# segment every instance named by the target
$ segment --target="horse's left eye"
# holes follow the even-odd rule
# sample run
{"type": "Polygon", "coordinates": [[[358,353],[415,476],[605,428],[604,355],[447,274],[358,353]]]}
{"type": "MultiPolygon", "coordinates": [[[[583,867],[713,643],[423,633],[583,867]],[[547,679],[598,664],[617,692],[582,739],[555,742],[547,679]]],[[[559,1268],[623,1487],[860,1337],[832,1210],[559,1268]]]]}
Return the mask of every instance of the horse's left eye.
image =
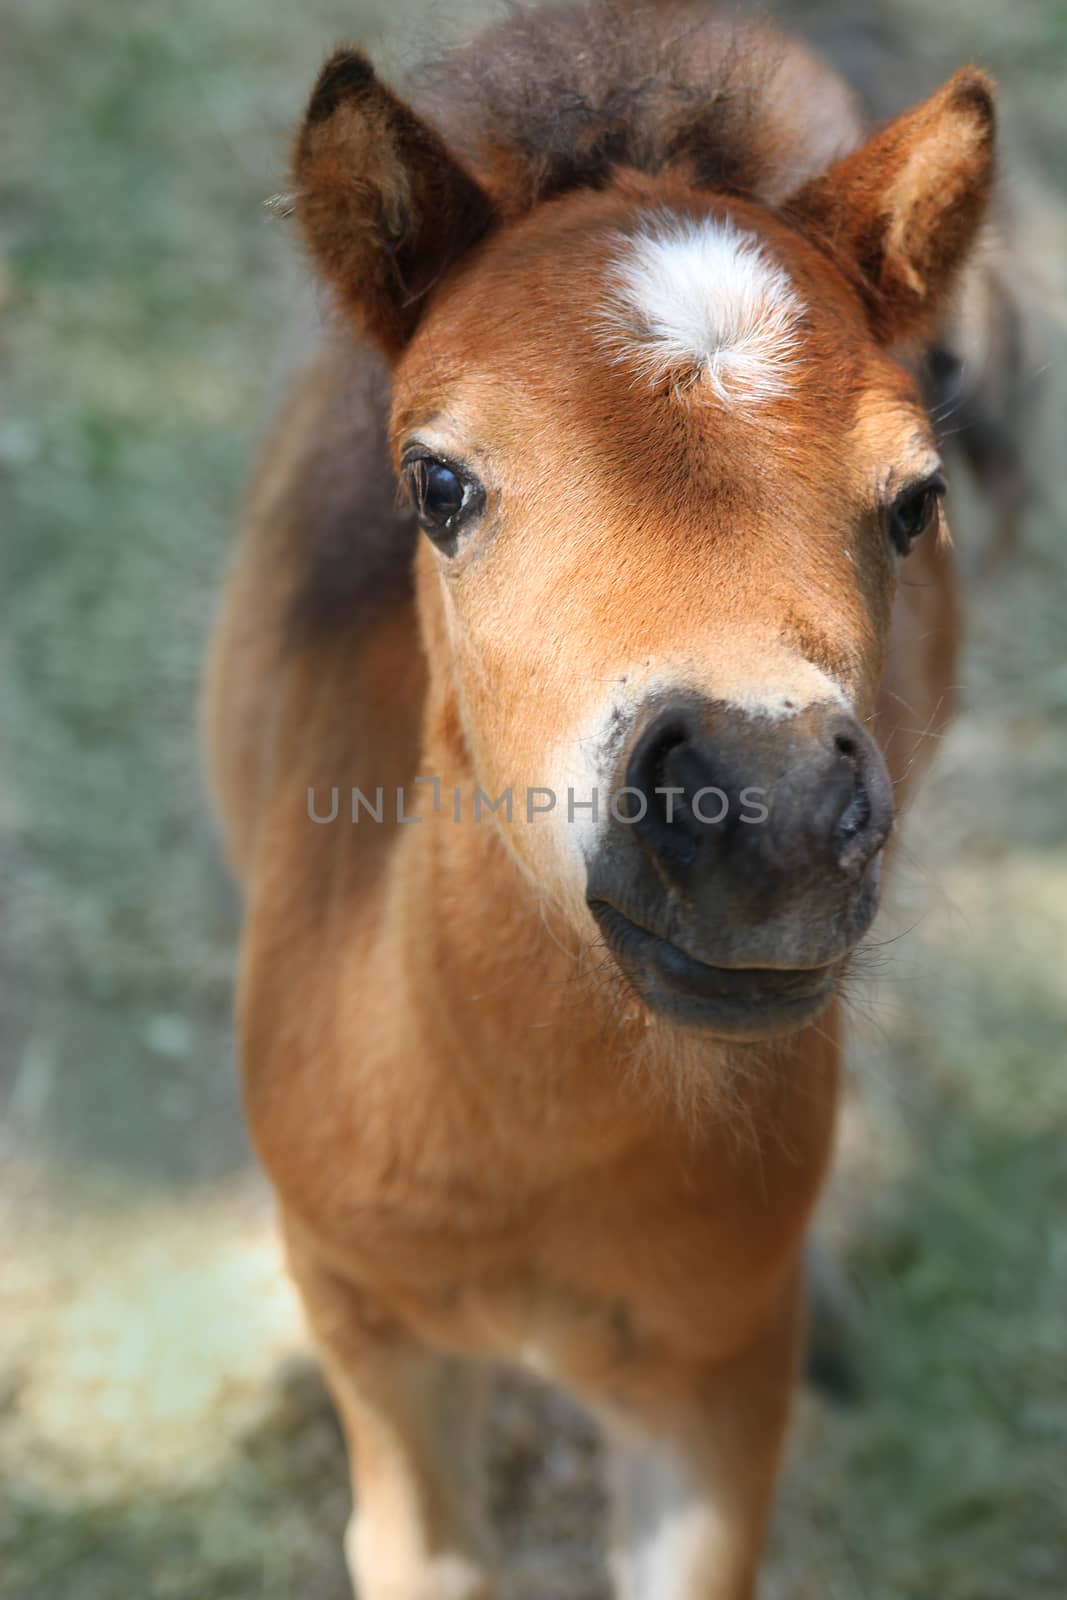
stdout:
{"type": "Polygon", "coordinates": [[[888,509],[887,514],[889,535],[894,546],[902,556],[906,556],[917,541],[935,521],[939,504],[945,492],[945,481],[941,474],[935,474],[922,483],[911,486],[901,493],[888,509]]]}
{"type": "Polygon", "coordinates": [[[481,487],[476,481],[445,460],[425,455],[415,455],[405,459],[402,465],[402,478],[421,526],[438,547],[449,554],[453,553],[458,526],[481,504],[484,497],[481,487]]]}

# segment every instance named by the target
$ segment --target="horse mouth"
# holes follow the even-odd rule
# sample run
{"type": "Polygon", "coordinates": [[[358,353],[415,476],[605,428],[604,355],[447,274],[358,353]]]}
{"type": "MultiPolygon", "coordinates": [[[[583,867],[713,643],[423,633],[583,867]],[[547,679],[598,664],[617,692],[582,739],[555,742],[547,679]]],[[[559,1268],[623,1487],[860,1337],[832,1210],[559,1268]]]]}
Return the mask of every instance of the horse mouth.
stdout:
{"type": "Polygon", "coordinates": [[[725,966],[706,963],[669,940],[646,929],[603,900],[589,900],[589,908],[627,982],[649,1009],[670,1021],[730,1039],[756,1041],[795,1031],[815,1019],[832,997],[840,965],[838,961],[815,967],[725,966]]]}

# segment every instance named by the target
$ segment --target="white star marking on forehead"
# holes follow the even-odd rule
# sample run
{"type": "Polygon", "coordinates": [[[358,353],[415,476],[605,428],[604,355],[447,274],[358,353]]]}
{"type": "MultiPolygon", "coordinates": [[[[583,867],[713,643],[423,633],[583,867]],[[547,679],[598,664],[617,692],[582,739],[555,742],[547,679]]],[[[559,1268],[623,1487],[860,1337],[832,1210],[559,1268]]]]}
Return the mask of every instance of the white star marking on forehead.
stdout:
{"type": "Polygon", "coordinates": [[[651,381],[696,374],[724,404],[757,403],[787,391],[799,341],[798,322],[805,308],[785,270],[769,258],[759,237],[724,218],[691,219],[661,212],[645,217],[638,232],[624,240],[610,267],[607,341],[616,359],[628,363],[651,381]]]}

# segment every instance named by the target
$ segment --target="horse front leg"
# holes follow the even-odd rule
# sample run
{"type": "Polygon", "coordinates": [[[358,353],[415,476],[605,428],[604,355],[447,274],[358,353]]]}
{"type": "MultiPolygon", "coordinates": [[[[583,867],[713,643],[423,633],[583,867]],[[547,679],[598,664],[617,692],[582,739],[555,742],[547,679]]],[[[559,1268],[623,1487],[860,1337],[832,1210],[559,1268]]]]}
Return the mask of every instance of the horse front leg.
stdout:
{"type": "Polygon", "coordinates": [[[289,1257],[346,1439],[353,1493],[353,1509],[345,1539],[346,1562],[358,1600],[494,1600],[496,1593],[481,1514],[479,1445],[489,1376],[476,1365],[434,1352],[380,1312],[367,1296],[317,1263],[289,1239],[289,1257]]]}
{"type": "Polygon", "coordinates": [[[618,1600],[754,1600],[766,1530],[803,1344],[802,1290],[799,1277],[772,1319],[744,1351],[717,1365],[636,1375],[628,1393],[621,1389],[626,1421],[612,1430],[614,1494],[613,1572],[618,1600]]]}

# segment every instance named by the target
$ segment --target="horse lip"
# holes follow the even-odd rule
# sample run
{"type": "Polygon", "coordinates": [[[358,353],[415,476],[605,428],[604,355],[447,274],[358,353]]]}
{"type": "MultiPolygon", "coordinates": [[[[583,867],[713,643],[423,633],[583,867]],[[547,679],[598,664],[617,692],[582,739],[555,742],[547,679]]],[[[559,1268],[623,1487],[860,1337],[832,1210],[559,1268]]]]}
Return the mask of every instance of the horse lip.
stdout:
{"type": "Polygon", "coordinates": [[[709,962],[697,956],[676,941],[645,926],[602,897],[597,896],[586,901],[590,911],[610,942],[612,931],[624,937],[629,933],[669,950],[696,968],[728,978],[730,974],[750,976],[762,975],[772,982],[776,974],[784,980],[806,976],[826,975],[837,967],[840,958],[808,966],[778,965],[770,962],[735,965],[709,962]]]}
{"type": "Polygon", "coordinates": [[[650,1008],[673,1020],[725,1036],[754,1039],[793,1029],[813,1019],[830,998],[840,964],[840,959],[810,967],[724,966],[704,962],[672,941],[645,928],[603,898],[591,897],[587,903],[626,979],[650,1008]]]}

